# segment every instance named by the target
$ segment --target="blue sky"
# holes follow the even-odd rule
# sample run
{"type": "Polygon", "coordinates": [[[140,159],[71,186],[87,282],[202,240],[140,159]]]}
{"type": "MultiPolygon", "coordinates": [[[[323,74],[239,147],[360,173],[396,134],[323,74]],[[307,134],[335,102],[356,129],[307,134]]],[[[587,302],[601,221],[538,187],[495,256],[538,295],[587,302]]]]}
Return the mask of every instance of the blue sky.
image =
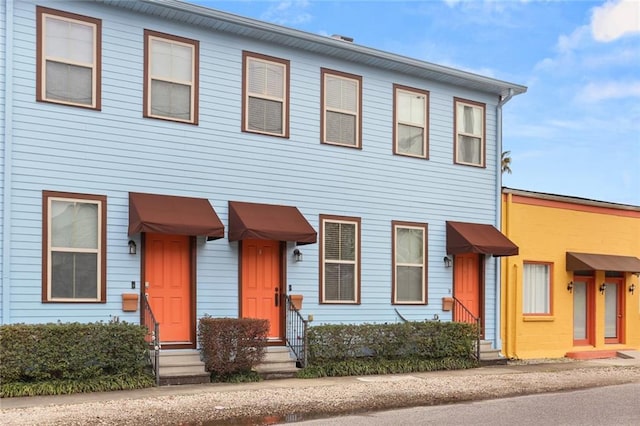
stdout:
{"type": "Polygon", "coordinates": [[[564,0],[513,0],[315,1],[191,0],[211,8],[321,35],[339,34],[351,37],[358,44],[527,86],[527,93],[514,97],[504,108],[503,149],[511,152],[512,174],[503,174],[503,185],[513,188],[640,206],[640,0],[564,0]]]}

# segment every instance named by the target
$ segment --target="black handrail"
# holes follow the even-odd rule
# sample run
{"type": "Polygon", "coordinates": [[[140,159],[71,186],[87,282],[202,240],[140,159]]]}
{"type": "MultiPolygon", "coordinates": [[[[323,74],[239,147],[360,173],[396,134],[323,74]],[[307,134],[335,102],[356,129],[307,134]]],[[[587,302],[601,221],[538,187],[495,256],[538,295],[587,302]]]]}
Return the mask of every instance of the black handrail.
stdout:
{"type": "Polygon", "coordinates": [[[159,362],[161,343],[160,345],[159,327],[148,301],[148,297],[145,293],[142,298],[141,308],[144,316],[144,323],[147,328],[147,334],[145,339],[149,346],[149,355],[156,382],[156,386],[159,386],[160,382],[160,367],[159,362]],[[150,357],[153,353],[153,358],[150,357]]]}
{"type": "Polygon", "coordinates": [[[462,322],[476,324],[476,338],[475,357],[478,362],[480,362],[480,352],[481,330],[481,319],[473,314],[461,301],[454,297],[453,298],[454,302],[453,311],[453,320],[457,322],[462,322]]]}
{"type": "Polygon", "coordinates": [[[307,359],[307,331],[308,321],[304,319],[296,307],[292,302],[290,296],[286,294],[286,344],[292,351],[296,357],[298,367],[305,367],[307,359]]]}

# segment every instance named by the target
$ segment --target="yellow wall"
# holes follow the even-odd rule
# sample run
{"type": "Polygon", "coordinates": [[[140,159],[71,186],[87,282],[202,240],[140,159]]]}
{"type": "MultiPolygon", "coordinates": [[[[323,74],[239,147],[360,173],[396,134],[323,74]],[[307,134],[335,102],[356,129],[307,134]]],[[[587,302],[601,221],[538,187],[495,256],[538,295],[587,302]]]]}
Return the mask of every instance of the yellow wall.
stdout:
{"type": "Polygon", "coordinates": [[[556,197],[551,200],[534,193],[504,190],[503,199],[502,232],[519,247],[519,256],[503,257],[501,296],[503,353],[506,357],[518,359],[564,357],[568,352],[631,349],[640,349],[640,285],[638,277],[629,273],[624,273],[624,309],[626,318],[624,324],[624,344],[604,344],[604,296],[596,289],[604,280],[604,271],[595,271],[595,346],[573,346],[573,294],[567,290],[567,284],[573,280],[573,272],[566,270],[566,251],[640,257],[640,207],[621,209],[606,203],[586,203],[574,202],[566,197],[556,197]],[[523,316],[522,311],[522,268],[525,261],[552,262],[551,304],[551,316],[523,316]],[[633,282],[637,289],[633,295],[627,290],[633,282]]]}

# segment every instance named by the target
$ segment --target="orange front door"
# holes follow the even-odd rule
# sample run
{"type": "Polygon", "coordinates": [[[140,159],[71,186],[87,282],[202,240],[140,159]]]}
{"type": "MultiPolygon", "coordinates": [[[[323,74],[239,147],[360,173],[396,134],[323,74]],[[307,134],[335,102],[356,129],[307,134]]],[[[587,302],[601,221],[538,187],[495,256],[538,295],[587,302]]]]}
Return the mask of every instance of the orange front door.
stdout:
{"type": "MultiPolygon", "coordinates": [[[[455,255],[454,262],[454,295],[467,309],[471,314],[480,319],[481,313],[481,298],[480,261],[480,256],[477,254],[462,254],[460,255],[455,255]]],[[[454,321],[465,321],[465,318],[454,318],[454,321]]]]}
{"type": "Polygon", "coordinates": [[[145,250],[144,279],[151,309],[160,327],[159,335],[162,343],[177,344],[193,344],[191,289],[190,258],[190,240],[188,236],[167,235],[159,234],[146,234],[145,241],[145,250]]]}
{"type": "Polygon", "coordinates": [[[281,315],[284,312],[282,308],[283,302],[280,269],[280,244],[276,241],[254,240],[242,240],[241,313],[242,318],[256,318],[269,320],[269,332],[268,337],[273,340],[279,340],[283,339],[281,315]]]}

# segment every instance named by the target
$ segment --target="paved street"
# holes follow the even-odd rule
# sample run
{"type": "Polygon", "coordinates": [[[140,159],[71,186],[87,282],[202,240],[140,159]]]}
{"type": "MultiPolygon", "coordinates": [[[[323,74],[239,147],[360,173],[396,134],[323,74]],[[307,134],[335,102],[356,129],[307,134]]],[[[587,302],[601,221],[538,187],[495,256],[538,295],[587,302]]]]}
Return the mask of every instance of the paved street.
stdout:
{"type": "Polygon", "coordinates": [[[464,403],[406,409],[297,422],[287,424],[334,426],[385,426],[393,424],[400,424],[404,426],[432,425],[445,426],[470,425],[485,426],[541,426],[545,425],[586,426],[635,426],[640,424],[640,383],[617,385],[589,389],[464,403]]]}

